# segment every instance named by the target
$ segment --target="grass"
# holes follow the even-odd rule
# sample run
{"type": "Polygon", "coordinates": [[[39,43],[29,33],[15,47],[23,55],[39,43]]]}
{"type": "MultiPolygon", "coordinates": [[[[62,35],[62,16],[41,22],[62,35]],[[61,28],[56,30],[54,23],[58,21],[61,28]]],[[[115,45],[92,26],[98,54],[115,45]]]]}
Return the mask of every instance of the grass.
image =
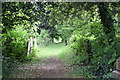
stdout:
{"type": "Polygon", "coordinates": [[[66,47],[64,43],[53,43],[45,47],[42,47],[38,46],[39,51],[36,55],[39,57],[49,57],[53,56],[57,57],[62,57],[63,55],[64,58],[64,51],[68,50],[67,49],[67,45],[66,47]],[[61,55],[62,55],[62,56],[61,56],[61,55]]]}

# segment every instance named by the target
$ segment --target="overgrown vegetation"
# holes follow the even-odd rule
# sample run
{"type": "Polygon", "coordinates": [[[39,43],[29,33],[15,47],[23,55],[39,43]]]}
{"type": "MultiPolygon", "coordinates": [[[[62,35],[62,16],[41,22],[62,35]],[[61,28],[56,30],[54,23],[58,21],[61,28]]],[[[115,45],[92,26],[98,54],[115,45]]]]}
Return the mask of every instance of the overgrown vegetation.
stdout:
{"type": "MultiPolygon", "coordinates": [[[[84,3],[68,2],[70,3],[64,2],[65,3],[59,2],[61,3],[53,2],[4,2],[2,6],[3,17],[2,24],[2,45],[3,45],[2,49],[3,61],[3,65],[13,61],[23,61],[27,59],[28,44],[28,40],[31,36],[32,37],[37,39],[37,47],[48,47],[49,45],[54,43],[54,39],[59,40],[59,38],[61,38],[65,45],[69,47],[67,52],[63,52],[64,54],[60,57],[64,57],[65,54],[71,56],[66,60],[72,65],[77,66],[77,74],[91,78],[91,77],[96,78],[107,78],[112,77],[108,74],[111,73],[115,68],[115,63],[116,59],[120,56],[119,51],[120,53],[119,47],[120,49],[120,37],[119,12],[120,8],[118,7],[120,3],[104,3],[84,3]]],[[[39,52],[34,47],[33,45],[32,48],[32,52],[30,58],[30,59],[34,59],[36,57],[36,53],[40,53],[42,49],[38,48],[39,52]]],[[[6,72],[5,68],[3,71],[6,72]]],[[[55,43],[58,44],[60,43],[55,43]]]]}

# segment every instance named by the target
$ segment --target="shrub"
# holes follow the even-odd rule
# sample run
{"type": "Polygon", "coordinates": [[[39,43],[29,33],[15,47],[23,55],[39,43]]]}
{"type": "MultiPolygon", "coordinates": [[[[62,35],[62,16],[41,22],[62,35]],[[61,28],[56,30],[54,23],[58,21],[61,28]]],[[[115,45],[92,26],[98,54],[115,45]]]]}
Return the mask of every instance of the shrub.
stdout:
{"type": "Polygon", "coordinates": [[[27,48],[28,34],[26,30],[24,30],[24,28],[19,26],[17,27],[16,28],[11,30],[7,30],[7,33],[4,33],[3,36],[2,40],[3,44],[3,56],[4,56],[7,57],[5,56],[15,59],[19,59],[23,58],[26,54],[27,52],[27,48]]]}

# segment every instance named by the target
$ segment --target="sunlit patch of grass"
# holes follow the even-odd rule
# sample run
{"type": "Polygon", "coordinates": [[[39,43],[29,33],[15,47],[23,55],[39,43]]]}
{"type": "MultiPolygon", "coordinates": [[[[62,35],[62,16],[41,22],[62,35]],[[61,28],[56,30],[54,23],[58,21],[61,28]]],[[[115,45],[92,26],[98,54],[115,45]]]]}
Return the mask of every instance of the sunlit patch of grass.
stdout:
{"type": "Polygon", "coordinates": [[[64,43],[56,43],[58,44],[53,43],[45,47],[39,47],[39,51],[36,55],[39,57],[47,57],[56,56],[56,57],[60,55],[60,53],[61,55],[63,51],[66,50],[66,47],[64,43]]]}
{"type": "Polygon", "coordinates": [[[67,45],[64,49],[57,57],[62,59],[66,58],[65,59],[69,57],[70,57],[71,53],[70,51],[71,51],[69,47],[67,45]]]}

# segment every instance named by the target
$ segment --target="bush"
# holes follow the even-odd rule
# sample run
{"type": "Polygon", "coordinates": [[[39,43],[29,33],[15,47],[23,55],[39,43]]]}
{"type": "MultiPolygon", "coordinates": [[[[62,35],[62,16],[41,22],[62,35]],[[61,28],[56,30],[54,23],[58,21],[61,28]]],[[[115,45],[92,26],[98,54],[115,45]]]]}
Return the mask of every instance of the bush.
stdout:
{"type": "MultiPolygon", "coordinates": [[[[76,39],[75,43],[73,38],[71,47],[74,53],[78,55],[73,55],[78,57],[74,57],[76,58],[76,60],[74,63],[75,65],[83,63],[84,65],[88,65],[89,62],[90,67],[85,70],[86,71],[88,71],[91,75],[95,77],[95,76],[100,78],[103,77],[101,78],[105,77],[104,78],[110,77],[110,76],[106,74],[113,72],[111,71],[115,70],[115,62],[116,60],[119,56],[119,48],[120,46],[118,41],[115,36],[111,38],[107,37],[109,36],[113,33],[112,32],[106,35],[104,32],[103,26],[99,24],[93,23],[91,26],[95,28],[91,28],[90,31],[89,35],[85,35],[89,32],[88,31],[77,35],[79,39],[76,39]],[[84,42],[88,39],[90,41],[91,45],[91,47],[86,48],[86,42],[84,42]]],[[[75,33],[74,35],[76,35],[75,33]]]]}
{"type": "Polygon", "coordinates": [[[29,36],[26,30],[22,27],[25,27],[21,25],[17,26],[14,26],[14,29],[8,30],[7,31],[7,32],[2,34],[2,46],[4,47],[2,47],[3,63],[3,70],[2,68],[3,72],[3,77],[8,77],[9,75],[12,71],[19,63],[27,60],[27,56],[26,58],[27,52],[27,44],[29,36]]]}
{"type": "Polygon", "coordinates": [[[12,58],[13,59],[20,59],[24,58],[27,52],[27,46],[28,38],[28,34],[26,30],[23,29],[25,28],[23,28],[19,26],[17,27],[16,28],[11,30],[7,30],[7,33],[4,33],[3,36],[2,40],[3,44],[3,56],[12,58]]]}

